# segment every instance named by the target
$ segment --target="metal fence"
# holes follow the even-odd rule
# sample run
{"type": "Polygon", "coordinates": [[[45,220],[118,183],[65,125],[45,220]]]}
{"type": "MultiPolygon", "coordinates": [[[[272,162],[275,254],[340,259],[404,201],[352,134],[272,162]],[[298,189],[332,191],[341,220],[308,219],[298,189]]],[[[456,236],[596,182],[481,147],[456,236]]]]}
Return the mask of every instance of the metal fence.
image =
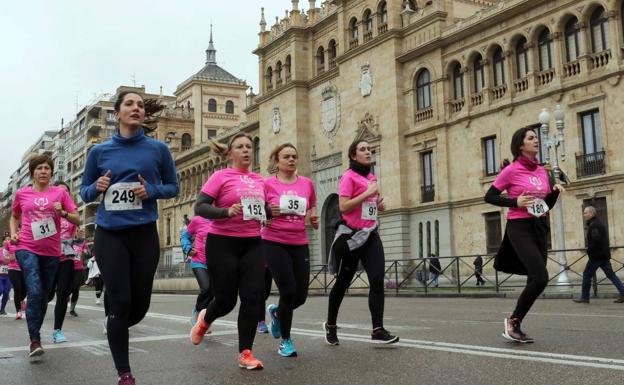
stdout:
{"type": "MultiPolygon", "coordinates": [[[[525,287],[527,277],[499,272],[493,269],[494,254],[479,254],[479,255],[447,256],[438,257],[441,267],[437,287],[431,287],[430,263],[429,259],[410,259],[390,260],[385,262],[385,287],[387,293],[405,294],[414,293],[497,293],[525,287]],[[477,287],[474,263],[476,256],[481,256],[483,260],[483,271],[481,275],[486,283],[477,287]]],[[[566,249],[564,250],[549,250],[547,264],[549,272],[549,287],[559,287],[560,268],[559,253],[564,253],[567,265],[563,266],[567,272],[571,286],[581,287],[583,273],[587,260],[586,249],[566,249]]],[[[327,293],[333,286],[336,277],[328,272],[327,264],[311,265],[309,289],[312,293],[327,293]]],[[[188,263],[159,268],[156,274],[156,279],[182,278],[194,277],[188,263]]],[[[624,277],[624,246],[611,247],[613,270],[624,277]]],[[[612,285],[600,269],[591,281],[594,295],[598,294],[599,288],[612,285]]],[[[350,289],[367,289],[369,285],[364,271],[355,273],[350,289]]]]}

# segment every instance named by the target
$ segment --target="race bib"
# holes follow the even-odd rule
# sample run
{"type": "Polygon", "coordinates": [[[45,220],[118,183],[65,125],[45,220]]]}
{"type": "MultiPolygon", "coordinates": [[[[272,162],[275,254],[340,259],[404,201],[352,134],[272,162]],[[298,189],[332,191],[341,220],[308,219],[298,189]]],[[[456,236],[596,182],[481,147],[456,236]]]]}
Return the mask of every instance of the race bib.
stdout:
{"type": "Polygon", "coordinates": [[[541,199],[537,198],[532,205],[527,207],[527,211],[532,215],[539,218],[546,214],[549,210],[549,208],[545,201],[541,199]]]}
{"type": "Polygon", "coordinates": [[[362,203],[362,208],[361,219],[366,220],[376,220],[377,218],[377,203],[374,201],[366,201],[362,203]]]}
{"type": "Polygon", "coordinates": [[[8,267],[7,265],[4,265],[0,266],[0,274],[8,274],[8,267]]]}
{"type": "Polygon", "coordinates": [[[135,210],[139,210],[143,208],[141,199],[136,196],[133,189],[141,186],[140,182],[127,182],[123,183],[116,183],[108,188],[105,195],[105,207],[107,211],[135,210]]]}
{"type": "Polygon", "coordinates": [[[282,214],[293,214],[301,216],[306,216],[307,202],[306,198],[290,195],[281,195],[280,198],[280,210],[282,214]]]}
{"type": "Polygon", "coordinates": [[[263,200],[255,198],[241,198],[241,203],[243,207],[243,218],[245,221],[250,220],[256,220],[261,221],[266,220],[266,216],[264,204],[263,200]]]}
{"type": "Polygon", "coordinates": [[[58,233],[53,218],[49,217],[49,218],[42,219],[38,221],[31,223],[31,227],[33,238],[35,241],[50,237],[58,233]]]}

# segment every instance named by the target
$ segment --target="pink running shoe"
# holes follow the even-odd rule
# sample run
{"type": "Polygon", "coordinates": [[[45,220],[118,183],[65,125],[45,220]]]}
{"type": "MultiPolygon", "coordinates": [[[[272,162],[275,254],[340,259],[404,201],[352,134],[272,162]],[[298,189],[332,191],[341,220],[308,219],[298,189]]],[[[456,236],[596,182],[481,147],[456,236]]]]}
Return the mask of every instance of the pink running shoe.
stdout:
{"type": "Polygon", "coordinates": [[[261,361],[255,358],[252,354],[251,350],[246,349],[238,355],[238,367],[243,368],[250,370],[256,370],[263,369],[263,365],[261,361]]]}
{"type": "Polygon", "coordinates": [[[206,309],[202,309],[199,314],[197,321],[191,330],[190,335],[191,342],[195,345],[199,345],[202,341],[206,333],[210,327],[204,320],[206,309]]]}

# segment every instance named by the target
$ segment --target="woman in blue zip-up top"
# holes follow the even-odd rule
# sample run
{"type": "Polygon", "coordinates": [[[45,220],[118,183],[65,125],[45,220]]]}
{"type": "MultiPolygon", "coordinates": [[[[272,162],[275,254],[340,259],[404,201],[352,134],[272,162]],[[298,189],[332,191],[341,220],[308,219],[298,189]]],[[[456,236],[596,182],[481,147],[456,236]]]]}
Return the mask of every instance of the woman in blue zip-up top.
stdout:
{"type": "Polygon", "coordinates": [[[102,194],[102,201],[97,209],[94,248],[103,280],[106,287],[107,319],[106,329],[110,348],[119,377],[118,384],[136,384],[130,369],[128,353],[128,329],[142,320],[149,308],[154,276],[159,259],[159,241],[156,223],[158,217],[157,200],[175,197],[178,193],[178,184],[174,162],[167,146],[163,143],[148,137],[143,132],[150,130],[142,126],[146,116],[144,99],[136,93],[124,92],[119,95],[113,107],[120,126],[112,139],[92,148],[87,158],[80,193],[84,202],[94,201],[102,194]]]}

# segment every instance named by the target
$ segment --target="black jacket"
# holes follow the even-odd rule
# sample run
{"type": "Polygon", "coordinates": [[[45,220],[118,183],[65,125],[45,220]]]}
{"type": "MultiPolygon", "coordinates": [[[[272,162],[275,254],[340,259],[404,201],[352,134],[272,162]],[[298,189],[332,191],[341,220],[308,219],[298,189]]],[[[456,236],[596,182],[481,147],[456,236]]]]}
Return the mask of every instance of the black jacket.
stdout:
{"type": "Polygon", "coordinates": [[[588,223],[587,232],[587,249],[588,257],[594,259],[610,259],[610,248],[608,235],[606,226],[595,217],[586,222],[588,223]]]}

